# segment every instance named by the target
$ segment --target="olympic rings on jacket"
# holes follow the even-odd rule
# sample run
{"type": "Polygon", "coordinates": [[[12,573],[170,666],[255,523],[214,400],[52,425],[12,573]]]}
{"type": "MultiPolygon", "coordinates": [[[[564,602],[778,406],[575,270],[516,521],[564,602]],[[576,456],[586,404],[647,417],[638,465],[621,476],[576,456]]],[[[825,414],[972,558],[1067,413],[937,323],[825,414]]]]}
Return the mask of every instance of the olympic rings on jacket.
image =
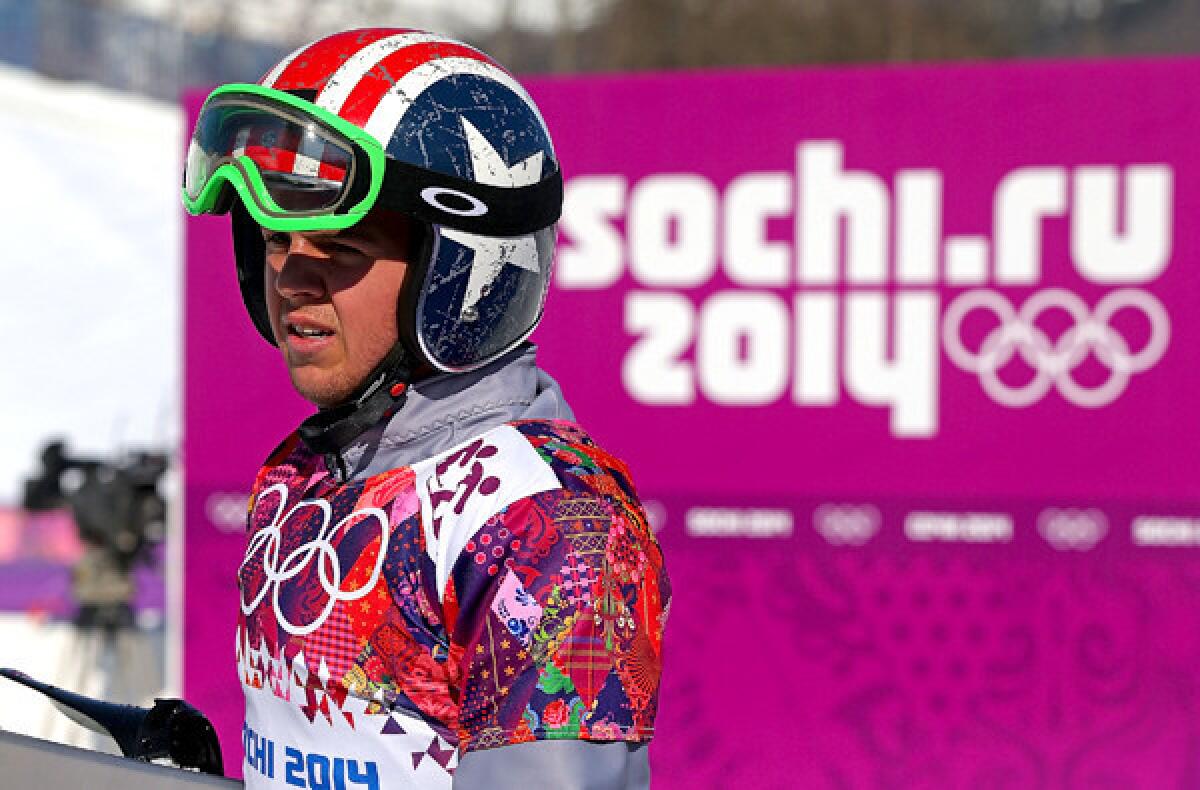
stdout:
{"type": "Polygon", "coordinates": [[[390,529],[388,515],[379,508],[367,508],[353,512],[333,525],[330,504],[322,499],[301,500],[285,512],[289,490],[284,484],[275,484],[260,494],[255,504],[255,509],[271,494],[278,495],[278,505],[271,523],[251,536],[239,574],[257,559],[266,578],[258,590],[250,594],[251,600],[245,600],[249,583],[243,582],[241,608],[243,615],[249,615],[273,592],[271,599],[278,622],[287,632],[296,636],[304,636],[317,630],[329,616],[337,602],[357,600],[369,594],[379,581],[387,551],[390,529]],[[361,518],[375,518],[380,529],[380,543],[376,561],[369,578],[356,589],[343,590],[344,577],[336,549],[331,541],[334,536],[361,518]],[[315,558],[318,580],[326,598],[322,611],[308,624],[294,624],[287,619],[281,605],[281,591],[287,582],[307,572],[315,558]],[[282,527],[302,508],[316,508],[321,511],[323,522],[314,539],[295,548],[281,560],[280,551],[283,541],[282,527]]]}
{"type": "Polygon", "coordinates": [[[1068,401],[1083,408],[1097,408],[1110,404],[1123,393],[1132,375],[1149,369],[1163,357],[1170,340],[1170,321],[1166,310],[1153,294],[1129,287],[1106,294],[1092,310],[1076,293],[1060,288],[1049,288],[1031,295],[1017,311],[1001,293],[987,289],[975,289],[964,293],[951,302],[942,319],[942,339],[946,355],[959,369],[978,375],[983,389],[994,401],[1010,408],[1022,408],[1037,403],[1054,387],[1068,401]],[[1111,322],[1123,310],[1137,310],[1149,321],[1150,336],[1142,348],[1135,352],[1111,322]],[[977,350],[968,349],[962,337],[962,322],[976,310],[988,311],[999,323],[984,336],[977,350]],[[1089,387],[1079,383],[1072,373],[1092,353],[1110,372],[1101,384],[1089,387]],[[1071,320],[1072,326],[1054,341],[1036,324],[1042,315],[1053,310],[1065,312],[1071,320]],[[1033,378],[1022,385],[1008,385],[998,374],[1017,354],[1033,371],[1033,378]]]}

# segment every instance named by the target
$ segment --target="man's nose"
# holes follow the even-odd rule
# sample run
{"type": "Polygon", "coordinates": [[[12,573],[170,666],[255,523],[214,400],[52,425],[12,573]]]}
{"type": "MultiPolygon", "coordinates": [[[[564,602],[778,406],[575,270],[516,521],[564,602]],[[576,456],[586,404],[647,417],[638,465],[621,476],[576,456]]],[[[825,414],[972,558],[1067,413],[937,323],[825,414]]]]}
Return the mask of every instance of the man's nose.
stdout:
{"type": "Polygon", "coordinates": [[[319,297],[324,295],[326,287],[322,269],[327,265],[327,255],[310,239],[300,233],[293,233],[289,240],[289,248],[277,267],[276,288],[282,297],[289,299],[300,297],[319,297]]]}

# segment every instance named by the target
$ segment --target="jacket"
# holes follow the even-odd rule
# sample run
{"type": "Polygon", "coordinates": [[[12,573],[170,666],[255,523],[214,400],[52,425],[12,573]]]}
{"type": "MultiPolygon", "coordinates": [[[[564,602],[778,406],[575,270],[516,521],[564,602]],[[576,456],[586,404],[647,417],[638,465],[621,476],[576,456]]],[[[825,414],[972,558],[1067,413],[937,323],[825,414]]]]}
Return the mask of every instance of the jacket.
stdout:
{"type": "Polygon", "coordinates": [[[315,455],[293,434],[274,451],[257,476],[251,499],[246,557],[239,571],[241,603],[237,637],[238,668],[248,704],[243,739],[247,787],[451,787],[500,786],[498,776],[528,788],[523,771],[553,786],[644,786],[648,779],[645,744],[652,738],[670,588],[660,552],[626,467],[577,425],[557,385],[536,364],[533,346],[526,346],[475,373],[432,377],[413,386],[404,407],[335,454],[315,455]]]}

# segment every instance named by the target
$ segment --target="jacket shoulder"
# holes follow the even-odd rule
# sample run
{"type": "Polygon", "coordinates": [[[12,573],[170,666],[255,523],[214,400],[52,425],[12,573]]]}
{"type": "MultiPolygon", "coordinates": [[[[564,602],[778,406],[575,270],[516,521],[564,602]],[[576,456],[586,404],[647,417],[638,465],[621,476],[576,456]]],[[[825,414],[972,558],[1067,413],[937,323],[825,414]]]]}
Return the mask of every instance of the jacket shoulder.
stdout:
{"type": "Polygon", "coordinates": [[[587,431],[576,423],[560,420],[526,420],[510,423],[519,432],[553,471],[565,490],[576,493],[594,493],[616,495],[636,501],[637,494],[630,471],[623,461],[597,444],[587,431]]]}
{"type": "Polygon", "coordinates": [[[286,437],[274,448],[263,462],[255,477],[253,491],[256,493],[293,475],[302,466],[308,463],[310,454],[304,447],[298,432],[294,432],[286,437]]]}

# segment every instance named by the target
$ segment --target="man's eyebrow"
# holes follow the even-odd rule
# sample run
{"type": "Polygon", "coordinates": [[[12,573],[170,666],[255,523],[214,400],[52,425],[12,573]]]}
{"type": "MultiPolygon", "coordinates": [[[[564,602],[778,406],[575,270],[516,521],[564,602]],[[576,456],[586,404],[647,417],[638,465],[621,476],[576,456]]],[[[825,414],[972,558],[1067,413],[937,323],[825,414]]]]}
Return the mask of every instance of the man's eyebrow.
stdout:
{"type": "MultiPolygon", "coordinates": [[[[356,225],[346,228],[309,232],[314,236],[320,239],[331,240],[339,240],[356,239],[369,241],[374,234],[362,232],[363,228],[356,225]]],[[[269,234],[277,232],[266,227],[260,225],[260,229],[264,234],[269,234]]]]}
{"type": "Polygon", "coordinates": [[[355,228],[351,227],[318,232],[316,235],[320,238],[332,240],[339,240],[353,237],[355,228]]]}
{"type": "Polygon", "coordinates": [[[378,235],[363,231],[365,229],[355,226],[346,228],[340,229],[331,234],[328,238],[335,240],[348,241],[362,241],[369,242],[378,235]]]}

